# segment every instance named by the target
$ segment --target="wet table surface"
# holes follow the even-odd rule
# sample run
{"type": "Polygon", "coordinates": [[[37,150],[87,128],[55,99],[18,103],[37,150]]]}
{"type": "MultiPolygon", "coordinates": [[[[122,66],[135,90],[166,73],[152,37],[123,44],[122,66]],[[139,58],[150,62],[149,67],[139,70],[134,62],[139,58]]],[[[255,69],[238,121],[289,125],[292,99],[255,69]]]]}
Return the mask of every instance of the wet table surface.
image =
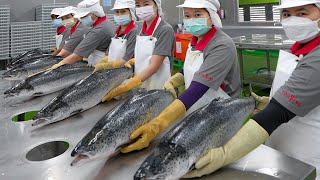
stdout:
{"type": "MultiPolygon", "coordinates": [[[[121,101],[113,101],[99,105],[78,115],[73,116],[63,121],[40,128],[35,128],[31,126],[31,122],[12,122],[11,118],[21,113],[39,110],[57,95],[57,93],[34,99],[11,107],[8,102],[3,97],[3,92],[16,83],[10,81],[0,80],[0,143],[0,180],[24,180],[26,179],[39,180],[122,180],[132,179],[135,173],[143,161],[151,152],[157,142],[152,143],[148,149],[141,151],[128,154],[118,154],[108,160],[104,159],[100,159],[80,166],[73,167],[69,166],[73,159],[70,155],[72,150],[81,139],[89,132],[96,122],[121,101]],[[26,154],[33,148],[39,145],[53,141],[66,141],[70,145],[66,152],[54,158],[45,161],[37,162],[32,162],[26,159],[26,154]]],[[[291,179],[315,178],[315,168],[309,165],[285,155],[268,147],[261,145],[261,146],[237,162],[222,169],[210,175],[198,179],[291,179]]]]}

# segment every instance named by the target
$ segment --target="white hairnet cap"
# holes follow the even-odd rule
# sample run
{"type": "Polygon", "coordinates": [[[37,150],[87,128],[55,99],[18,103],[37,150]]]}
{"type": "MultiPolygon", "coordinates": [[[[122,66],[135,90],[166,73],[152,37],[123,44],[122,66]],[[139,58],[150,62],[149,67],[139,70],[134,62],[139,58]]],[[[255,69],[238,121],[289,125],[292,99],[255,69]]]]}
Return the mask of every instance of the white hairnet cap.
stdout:
{"type": "Polygon", "coordinates": [[[114,6],[111,10],[125,9],[129,9],[133,20],[136,20],[135,11],[135,0],[116,0],[114,4],[114,6]]]}
{"type": "Polygon", "coordinates": [[[62,12],[63,8],[55,8],[51,11],[51,15],[56,15],[60,16],[60,15],[62,12]]]}
{"type": "Polygon", "coordinates": [[[81,18],[89,14],[90,13],[92,13],[99,17],[101,17],[105,16],[105,14],[103,8],[100,4],[100,0],[83,0],[83,1],[79,3],[77,7],[77,11],[75,15],[75,18],[81,18]]]}
{"type": "Polygon", "coordinates": [[[222,23],[220,18],[218,14],[217,13],[218,9],[220,9],[220,4],[218,0],[185,0],[184,4],[177,6],[179,8],[205,8],[209,13],[214,26],[220,28],[222,27],[222,23]]]}
{"type": "Polygon", "coordinates": [[[59,17],[57,18],[60,18],[67,15],[72,14],[76,14],[77,10],[77,8],[72,6],[68,6],[68,7],[63,8],[61,13],[59,17]]]}
{"type": "Polygon", "coordinates": [[[154,1],[156,4],[158,8],[158,13],[161,17],[162,13],[161,0],[154,0],[154,1]]]}
{"type": "Polygon", "coordinates": [[[319,9],[320,7],[320,0],[281,0],[281,5],[274,9],[282,9],[296,7],[312,4],[315,4],[319,9]]]}

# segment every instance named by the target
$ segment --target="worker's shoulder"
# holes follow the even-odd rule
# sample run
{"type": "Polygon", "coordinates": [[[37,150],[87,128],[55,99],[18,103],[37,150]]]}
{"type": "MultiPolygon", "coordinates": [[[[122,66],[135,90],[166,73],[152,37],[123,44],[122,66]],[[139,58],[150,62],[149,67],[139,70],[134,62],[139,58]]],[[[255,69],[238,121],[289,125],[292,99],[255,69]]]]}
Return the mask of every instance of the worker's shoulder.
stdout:
{"type": "Polygon", "coordinates": [[[205,54],[210,53],[214,53],[216,49],[217,50],[224,50],[229,53],[236,53],[236,47],[234,43],[234,42],[231,37],[224,33],[222,30],[218,29],[216,33],[210,41],[206,48],[205,48],[204,52],[205,54]]]}
{"type": "Polygon", "coordinates": [[[111,20],[108,19],[104,21],[104,22],[97,26],[97,27],[101,28],[105,30],[111,31],[115,31],[116,30],[116,26],[115,25],[111,20]]]}
{"type": "Polygon", "coordinates": [[[79,31],[83,32],[87,32],[91,29],[89,27],[85,26],[80,22],[77,28],[76,28],[75,32],[79,32],[79,31]]]}
{"type": "Polygon", "coordinates": [[[131,30],[129,34],[133,34],[138,35],[139,33],[140,32],[138,28],[139,28],[136,24],[135,27],[131,30]]]}
{"type": "Polygon", "coordinates": [[[163,20],[162,19],[157,29],[159,33],[159,34],[164,33],[170,33],[174,34],[174,31],[171,25],[165,21],[163,20]]]}
{"type": "Polygon", "coordinates": [[[220,29],[217,29],[217,31],[215,35],[212,40],[216,42],[217,43],[225,44],[233,46],[235,46],[235,44],[231,37],[224,32],[220,29]]]}

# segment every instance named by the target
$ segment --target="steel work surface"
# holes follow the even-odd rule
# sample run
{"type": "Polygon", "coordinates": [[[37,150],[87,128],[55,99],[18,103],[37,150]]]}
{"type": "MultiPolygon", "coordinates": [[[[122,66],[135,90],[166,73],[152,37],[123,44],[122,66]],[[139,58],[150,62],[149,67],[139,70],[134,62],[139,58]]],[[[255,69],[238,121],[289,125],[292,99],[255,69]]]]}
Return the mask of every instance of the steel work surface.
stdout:
{"type": "MultiPolygon", "coordinates": [[[[56,94],[50,95],[32,100],[14,107],[10,107],[4,108],[3,92],[13,84],[8,81],[0,80],[0,96],[1,100],[0,119],[0,180],[23,180],[27,179],[38,180],[87,180],[91,179],[96,180],[122,180],[133,179],[134,174],[142,162],[151,152],[157,141],[151,145],[148,149],[138,152],[127,154],[116,155],[107,161],[104,159],[97,160],[80,166],[71,167],[70,164],[73,159],[70,155],[73,148],[94,125],[100,118],[120,102],[113,101],[109,103],[101,104],[87,111],[57,123],[36,129],[31,127],[31,122],[15,122],[11,121],[11,117],[24,112],[39,110],[53,98],[56,94]],[[60,156],[41,162],[34,162],[28,161],[25,157],[26,153],[31,149],[41,144],[52,141],[67,141],[70,145],[68,150],[60,156]]],[[[239,161],[212,174],[199,179],[291,179],[315,179],[315,168],[300,161],[294,159],[263,145],[239,161]]]]}

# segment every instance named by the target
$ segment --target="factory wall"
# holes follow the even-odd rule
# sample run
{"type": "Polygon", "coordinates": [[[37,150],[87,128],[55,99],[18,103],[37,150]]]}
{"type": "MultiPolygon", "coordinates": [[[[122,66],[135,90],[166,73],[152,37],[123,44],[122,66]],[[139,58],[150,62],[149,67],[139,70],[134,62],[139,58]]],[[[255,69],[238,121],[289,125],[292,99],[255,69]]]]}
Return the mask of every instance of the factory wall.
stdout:
{"type": "MultiPolygon", "coordinates": [[[[284,34],[284,33],[281,27],[274,27],[274,22],[265,22],[259,23],[245,22],[239,23],[237,14],[238,10],[238,0],[220,0],[221,6],[225,11],[226,18],[223,21],[224,29],[226,33],[233,37],[241,35],[249,35],[253,33],[265,33],[269,34],[273,33],[280,34],[284,34]]],[[[9,4],[11,8],[11,22],[22,21],[35,21],[35,7],[42,4],[63,3],[68,3],[71,5],[75,5],[82,0],[0,0],[0,4],[4,5],[9,4]]],[[[162,5],[164,10],[164,14],[163,19],[167,20],[171,24],[176,28],[177,24],[182,22],[183,15],[181,9],[176,8],[177,5],[183,3],[184,0],[162,0],[162,5]]],[[[103,6],[107,14],[112,13],[111,6],[103,6]]],[[[113,6],[114,0],[101,0],[101,4],[104,5],[104,3],[109,1],[113,6]]]]}
{"type": "Polygon", "coordinates": [[[225,11],[225,16],[226,18],[222,20],[223,22],[224,27],[223,29],[229,36],[234,37],[246,35],[257,34],[279,34],[283,35],[285,34],[283,28],[279,25],[281,24],[275,24],[275,22],[238,22],[238,0],[220,0],[222,9],[226,10],[225,11]]]}

